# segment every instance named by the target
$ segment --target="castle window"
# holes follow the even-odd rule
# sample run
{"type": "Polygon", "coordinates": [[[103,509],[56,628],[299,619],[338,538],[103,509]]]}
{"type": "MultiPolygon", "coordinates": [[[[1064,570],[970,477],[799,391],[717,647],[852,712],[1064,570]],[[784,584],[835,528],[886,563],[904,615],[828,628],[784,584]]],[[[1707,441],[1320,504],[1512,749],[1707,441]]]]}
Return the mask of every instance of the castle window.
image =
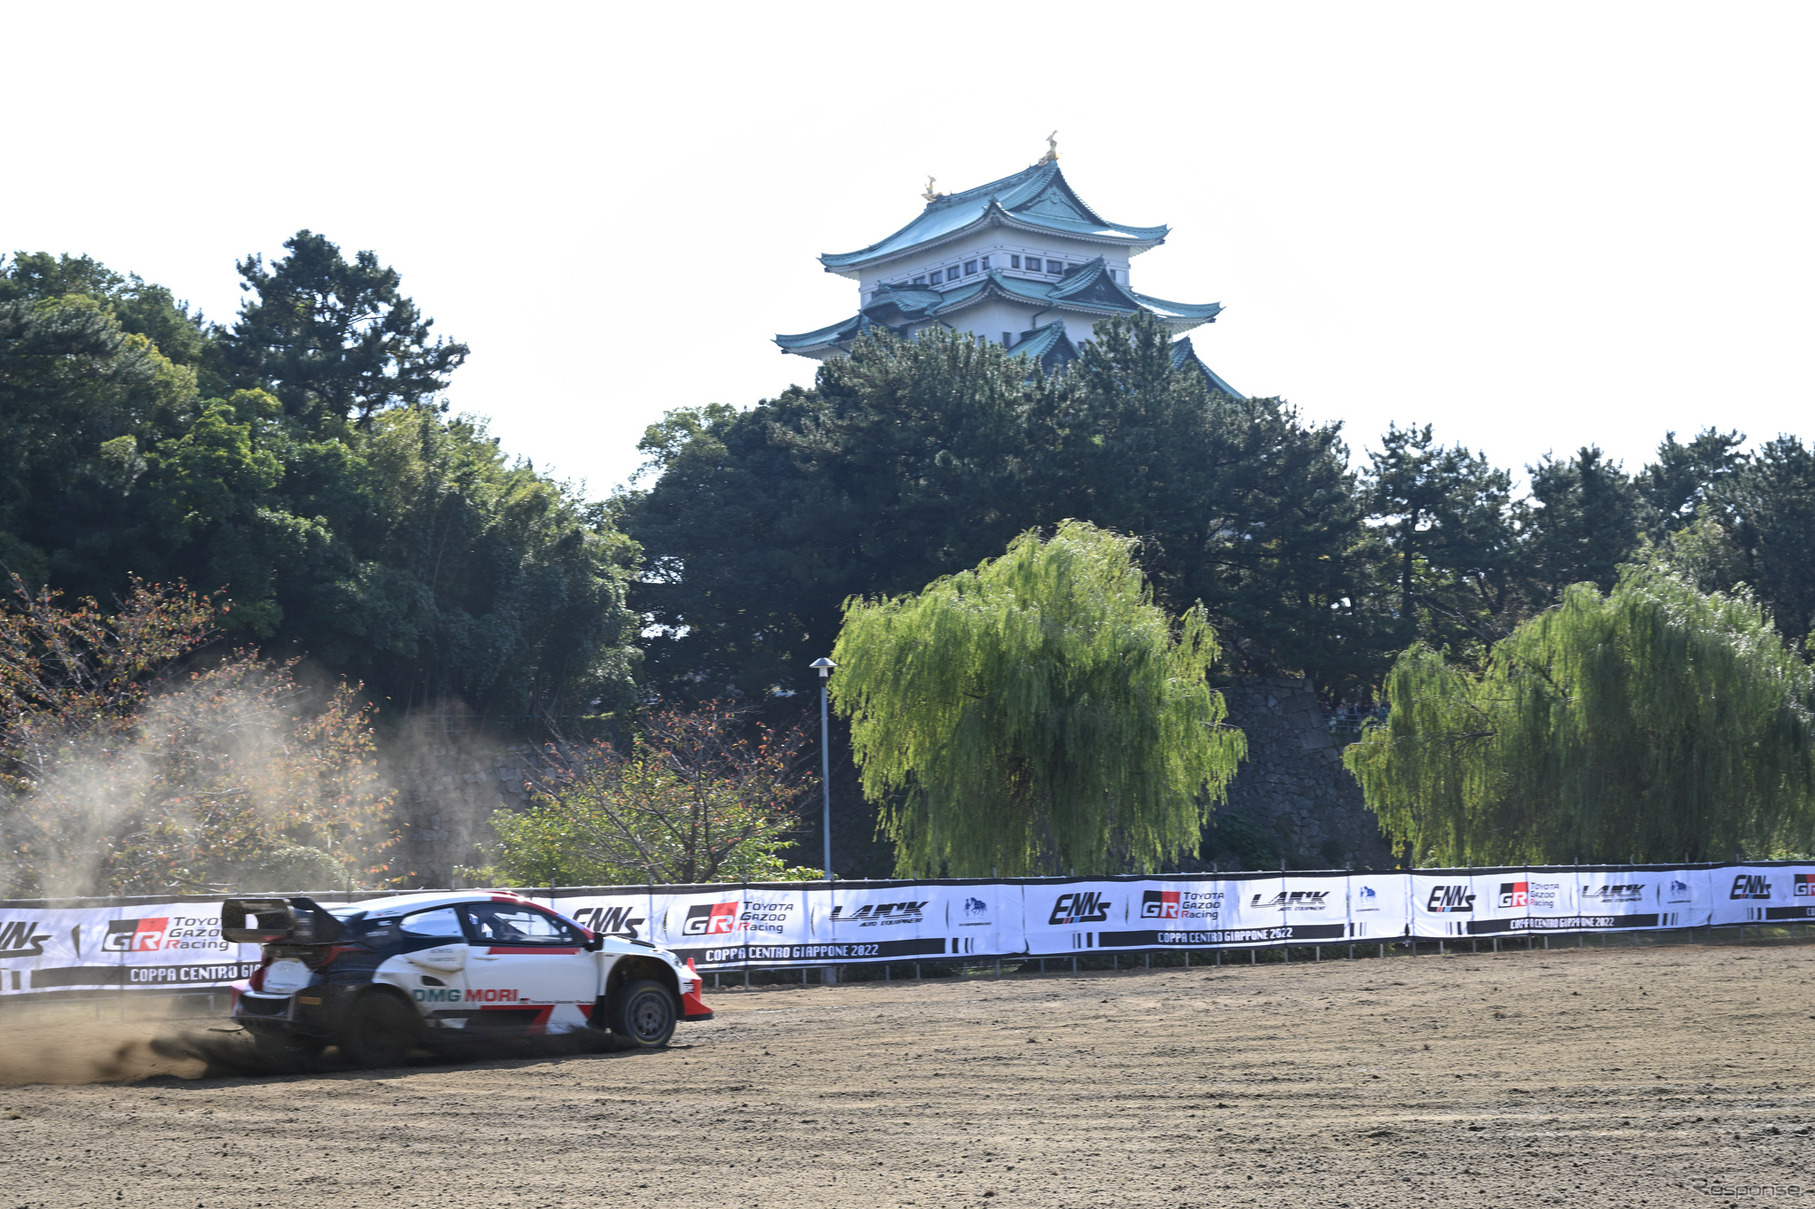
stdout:
{"type": "Polygon", "coordinates": [[[1021,258],[1019,255],[1009,255],[1010,267],[1014,269],[1019,269],[1022,267],[1021,258]]]}
{"type": "Polygon", "coordinates": [[[1061,274],[1065,271],[1065,267],[1062,262],[1046,260],[1046,272],[1050,274],[1061,274]]]}
{"type": "Polygon", "coordinates": [[[931,271],[930,278],[930,283],[934,285],[941,284],[943,280],[943,272],[939,270],[931,271]]]}
{"type": "Polygon", "coordinates": [[[966,276],[973,275],[978,272],[978,260],[971,260],[964,263],[964,272],[966,276]]]}
{"type": "Polygon", "coordinates": [[[990,269],[990,257],[986,255],[980,258],[980,264],[982,269],[986,271],[990,269]]]}
{"type": "Polygon", "coordinates": [[[927,283],[927,277],[924,275],[913,277],[912,284],[915,285],[923,285],[927,283]]]}

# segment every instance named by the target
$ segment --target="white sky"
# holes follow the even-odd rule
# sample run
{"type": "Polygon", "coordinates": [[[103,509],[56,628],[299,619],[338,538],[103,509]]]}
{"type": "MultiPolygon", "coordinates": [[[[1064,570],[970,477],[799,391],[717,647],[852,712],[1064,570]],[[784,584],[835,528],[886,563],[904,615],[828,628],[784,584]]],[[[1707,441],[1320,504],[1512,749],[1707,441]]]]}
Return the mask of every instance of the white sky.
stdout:
{"type": "Polygon", "coordinates": [[[1108,219],[1174,227],[1170,241],[1134,262],[1137,289],[1229,309],[1194,337],[1208,363],[1246,393],[1284,395],[1315,419],[1339,419],[1359,452],[1391,421],[1423,422],[1513,468],[1593,441],[1636,469],[1667,429],[1810,434],[1815,80],[1815,5],[1071,4],[1034,5],[457,5],[453,4],[13,5],[3,19],[9,125],[0,178],[0,249],[84,253],[161,283],[223,321],[239,306],[234,261],[308,227],[393,265],[437,328],[474,348],[449,393],[457,408],[489,415],[506,448],[603,493],[634,471],[641,430],[669,408],[715,401],[747,405],[811,377],[816,363],[780,355],[769,338],[828,324],[855,311],[856,284],[822,272],[814,255],[868,245],[914,217],[927,173],[960,190],[1027,166],[1056,126],[1067,178],[1108,219]]]}

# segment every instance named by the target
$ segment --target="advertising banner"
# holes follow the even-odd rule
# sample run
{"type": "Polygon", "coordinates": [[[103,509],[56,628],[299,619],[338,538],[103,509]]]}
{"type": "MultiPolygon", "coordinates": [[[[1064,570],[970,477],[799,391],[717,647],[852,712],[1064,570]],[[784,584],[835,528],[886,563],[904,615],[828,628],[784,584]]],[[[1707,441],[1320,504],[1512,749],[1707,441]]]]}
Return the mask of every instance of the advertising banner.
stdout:
{"type": "Polygon", "coordinates": [[[259,962],[259,946],[229,943],[220,934],[221,899],[121,906],[10,911],[0,907],[0,991],[209,987],[228,985],[249,975],[259,962]]]}
{"type": "Polygon", "coordinates": [[[1710,885],[1711,922],[1718,926],[1797,921],[1815,919],[1815,864],[1768,864],[1760,862],[1730,865],[1706,871],[1710,885]]]}
{"type": "MultiPolygon", "coordinates": [[[[1586,866],[1374,872],[1252,873],[1004,881],[952,880],[556,889],[546,902],[591,930],[668,947],[701,969],[1061,956],[1093,951],[1235,948],[1395,941],[1407,938],[1456,939],[1815,922],[1815,862],[1744,862],[1700,868],[1586,866]]],[[[221,987],[249,976],[259,962],[258,946],[229,943],[219,933],[220,898],[50,907],[0,903],[0,994],[221,987]]]]}
{"type": "Polygon", "coordinates": [[[1129,930],[1130,898],[1138,905],[1149,883],[1100,879],[1065,879],[1020,884],[1026,952],[1035,955],[1064,955],[1096,949],[1104,932],[1113,937],[1129,930]]]}

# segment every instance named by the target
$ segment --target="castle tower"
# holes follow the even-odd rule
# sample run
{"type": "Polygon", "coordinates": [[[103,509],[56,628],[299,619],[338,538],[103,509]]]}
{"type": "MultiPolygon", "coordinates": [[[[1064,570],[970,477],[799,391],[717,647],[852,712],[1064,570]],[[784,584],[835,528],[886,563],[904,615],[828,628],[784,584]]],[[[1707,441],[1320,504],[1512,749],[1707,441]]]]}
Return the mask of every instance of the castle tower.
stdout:
{"type": "Polygon", "coordinates": [[[904,337],[937,326],[985,337],[1052,370],[1076,358],[1094,323],[1109,316],[1149,312],[1182,338],[1174,343],[1174,365],[1191,365],[1204,374],[1210,388],[1236,397],[1238,393],[1202,362],[1183,333],[1215,319],[1222,305],[1177,303],[1137,292],[1131,285],[1131,259],[1164,242],[1170,228],[1129,226],[1105,221],[1077,196],[1059,168],[1055,149],[1035,164],[1012,175],[957,194],[936,194],[929,179],[925,208],[915,220],[885,239],[857,251],[820,256],[824,269],[858,281],[861,307],[853,317],[815,331],[774,337],[781,351],[820,359],[846,352],[862,332],[879,327],[904,337]]]}

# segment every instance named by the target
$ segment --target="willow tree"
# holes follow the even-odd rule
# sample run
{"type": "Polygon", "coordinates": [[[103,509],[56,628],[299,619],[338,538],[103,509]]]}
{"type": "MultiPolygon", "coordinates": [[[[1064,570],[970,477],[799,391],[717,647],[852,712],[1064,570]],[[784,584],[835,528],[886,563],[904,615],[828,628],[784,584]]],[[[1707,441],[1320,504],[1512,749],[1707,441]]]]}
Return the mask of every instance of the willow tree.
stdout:
{"type": "Polygon", "coordinates": [[[1066,521],[1047,542],[1031,531],[1013,540],[1004,556],[934,582],[915,595],[846,602],[830,693],[841,715],[849,717],[864,793],[880,806],[883,829],[896,845],[898,870],[905,876],[943,869],[955,876],[1022,875],[1072,868],[1087,872],[1151,868],[1198,845],[1206,810],[1221,798],[1246,748],[1242,733],[1224,725],[1225,704],[1205,678],[1218,653],[1214,635],[1200,607],[1175,619],[1159,608],[1132,557],[1134,542],[1082,522],[1066,521]]]}
{"type": "Polygon", "coordinates": [[[1400,657],[1385,683],[1390,712],[1384,724],[1371,725],[1343,756],[1388,835],[1421,863],[1664,862],[1807,852],[1815,829],[1815,757],[1811,750],[1811,678],[1808,666],[1783,644],[1763,610],[1745,596],[1708,595],[1661,569],[1629,569],[1606,596],[1587,583],[1569,587],[1560,605],[1530,620],[1496,645],[1479,675],[1452,667],[1428,648],[1414,647],[1400,657]]]}

